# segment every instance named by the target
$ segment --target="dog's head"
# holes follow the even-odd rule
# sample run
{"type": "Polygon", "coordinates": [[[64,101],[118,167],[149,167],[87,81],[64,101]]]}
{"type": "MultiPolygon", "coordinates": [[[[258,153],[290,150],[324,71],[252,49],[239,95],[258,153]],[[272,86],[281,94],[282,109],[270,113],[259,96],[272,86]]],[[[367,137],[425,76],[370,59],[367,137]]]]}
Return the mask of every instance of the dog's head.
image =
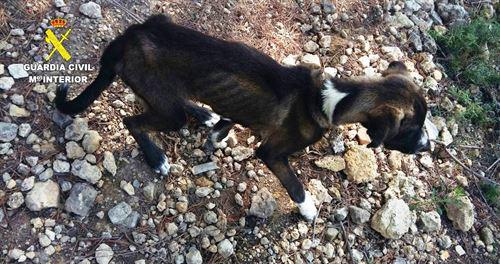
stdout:
{"type": "Polygon", "coordinates": [[[430,143],[424,128],[424,124],[427,111],[427,105],[424,98],[417,87],[408,75],[407,67],[402,62],[392,62],[386,71],[382,74],[383,78],[379,84],[379,89],[381,93],[378,97],[380,101],[376,107],[368,113],[365,122],[361,123],[368,129],[368,133],[372,141],[367,147],[377,147],[383,144],[385,148],[411,154],[426,151],[430,149],[430,143]]]}

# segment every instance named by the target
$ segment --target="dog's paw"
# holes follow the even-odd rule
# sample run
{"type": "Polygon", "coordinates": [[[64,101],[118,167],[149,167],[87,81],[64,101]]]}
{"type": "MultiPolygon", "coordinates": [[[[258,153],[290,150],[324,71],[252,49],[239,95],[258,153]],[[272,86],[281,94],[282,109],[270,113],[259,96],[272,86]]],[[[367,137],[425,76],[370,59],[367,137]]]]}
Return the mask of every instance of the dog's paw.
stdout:
{"type": "Polygon", "coordinates": [[[214,113],[211,113],[209,118],[205,121],[203,123],[208,127],[213,127],[216,123],[220,121],[220,119],[221,119],[219,115],[214,113]]]}
{"type": "Polygon", "coordinates": [[[318,212],[315,205],[313,200],[309,192],[305,191],[305,198],[303,202],[301,203],[297,203],[297,207],[299,208],[299,211],[304,218],[309,221],[313,221],[315,218],[318,212]]]}
{"type": "Polygon", "coordinates": [[[155,172],[160,174],[163,175],[168,175],[171,166],[170,165],[166,156],[167,155],[162,155],[159,161],[153,168],[155,172]]]}
{"type": "Polygon", "coordinates": [[[210,141],[212,145],[215,149],[223,149],[227,147],[227,141],[229,137],[229,134],[224,137],[223,139],[219,140],[220,136],[219,132],[212,132],[210,136],[210,141]]]}

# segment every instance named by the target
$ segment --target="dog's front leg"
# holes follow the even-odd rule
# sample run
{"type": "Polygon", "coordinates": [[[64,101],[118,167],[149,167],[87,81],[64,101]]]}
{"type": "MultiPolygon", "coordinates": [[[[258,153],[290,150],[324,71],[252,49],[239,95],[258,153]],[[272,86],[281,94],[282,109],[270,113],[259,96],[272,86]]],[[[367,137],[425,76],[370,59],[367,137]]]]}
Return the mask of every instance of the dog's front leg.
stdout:
{"type": "Polygon", "coordinates": [[[290,166],[288,160],[288,154],[280,154],[275,144],[266,143],[257,149],[257,155],[279,179],[282,184],[286,189],[290,197],[297,205],[301,214],[309,221],[311,221],[317,216],[317,210],[310,194],[304,190],[302,183],[299,180],[290,166]]]}

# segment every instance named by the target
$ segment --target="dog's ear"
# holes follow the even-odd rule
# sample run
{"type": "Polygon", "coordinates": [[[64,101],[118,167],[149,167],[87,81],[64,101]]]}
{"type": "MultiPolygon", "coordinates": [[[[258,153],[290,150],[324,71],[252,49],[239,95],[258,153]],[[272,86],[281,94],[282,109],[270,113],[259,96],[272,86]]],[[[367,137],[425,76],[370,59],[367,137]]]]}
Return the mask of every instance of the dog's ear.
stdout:
{"type": "Polygon", "coordinates": [[[367,132],[371,139],[372,140],[368,147],[375,148],[381,145],[385,140],[393,137],[398,134],[401,121],[404,117],[404,112],[400,109],[396,107],[388,105],[383,105],[378,107],[371,111],[368,115],[367,121],[361,124],[367,128],[367,132]]]}
{"type": "Polygon", "coordinates": [[[403,63],[399,61],[394,61],[390,63],[387,69],[382,74],[384,77],[391,74],[407,74],[408,72],[408,70],[404,63],[403,63]]]}

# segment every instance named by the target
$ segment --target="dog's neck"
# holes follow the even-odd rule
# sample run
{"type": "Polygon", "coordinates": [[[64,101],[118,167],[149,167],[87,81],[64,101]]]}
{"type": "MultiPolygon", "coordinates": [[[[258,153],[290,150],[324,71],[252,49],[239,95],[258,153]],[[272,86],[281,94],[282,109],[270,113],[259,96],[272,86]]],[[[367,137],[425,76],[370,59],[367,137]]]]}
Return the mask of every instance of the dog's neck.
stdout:
{"type": "Polygon", "coordinates": [[[340,101],[350,94],[346,92],[342,92],[336,88],[334,84],[330,79],[326,79],[323,83],[323,86],[321,90],[322,105],[321,106],[323,114],[327,117],[329,123],[332,124],[332,118],[335,111],[336,107],[340,101]]]}
{"type": "Polygon", "coordinates": [[[334,126],[351,123],[361,122],[366,121],[366,114],[374,107],[372,97],[374,90],[366,87],[367,82],[359,78],[350,78],[348,79],[327,79],[322,82],[320,92],[320,106],[323,117],[327,119],[330,126],[334,126]]]}

